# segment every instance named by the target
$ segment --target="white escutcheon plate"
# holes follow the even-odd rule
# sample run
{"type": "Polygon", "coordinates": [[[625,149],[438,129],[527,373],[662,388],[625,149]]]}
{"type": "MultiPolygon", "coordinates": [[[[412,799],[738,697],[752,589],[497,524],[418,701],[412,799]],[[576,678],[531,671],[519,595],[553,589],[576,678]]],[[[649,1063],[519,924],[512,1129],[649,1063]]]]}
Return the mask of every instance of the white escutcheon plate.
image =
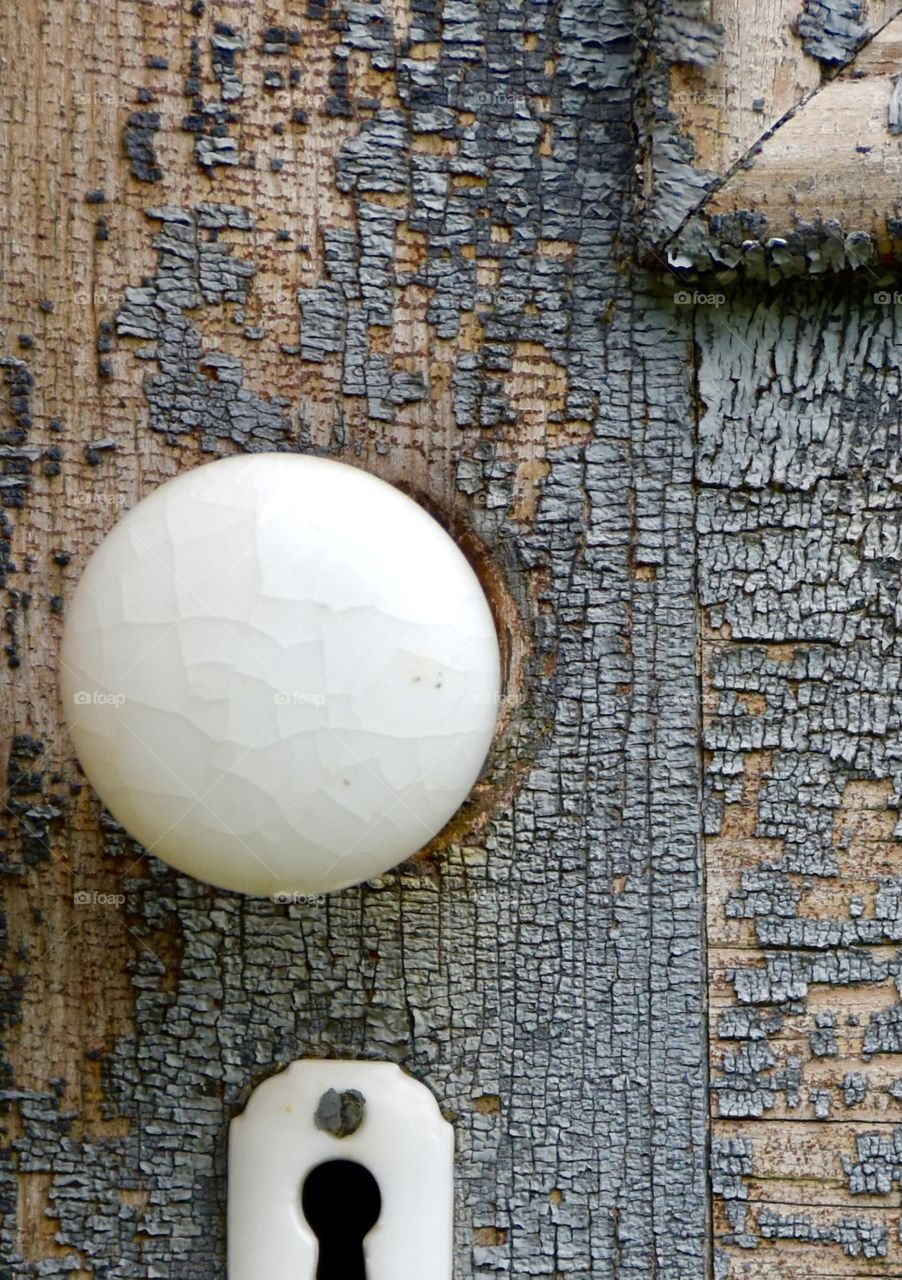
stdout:
{"type": "MultiPolygon", "coordinates": [[[[453,1132],[429,1090],[392,1063],[300,1060],[256,1088],[244,1112],[232,1121],[229,1135],[228,1280],[315,1280],[320,1245],[302,1207],[304,1185],[311,1172],[330,1161],[348,1161],[363,1167],[375,1178],[381,1200],[377,1221],[363,1239],[366,1280],[452,1280],[453,1132]],[[365,1098],[362,1124],[356,1131],[340,1138],[318,1128],[314,1119],[323,1093],[354,1091],[365,1098]]],[[[351,1228],[358,1210],[350,1193],[343,1204],[340,1190],[338,1212],[351,1228]]]]}

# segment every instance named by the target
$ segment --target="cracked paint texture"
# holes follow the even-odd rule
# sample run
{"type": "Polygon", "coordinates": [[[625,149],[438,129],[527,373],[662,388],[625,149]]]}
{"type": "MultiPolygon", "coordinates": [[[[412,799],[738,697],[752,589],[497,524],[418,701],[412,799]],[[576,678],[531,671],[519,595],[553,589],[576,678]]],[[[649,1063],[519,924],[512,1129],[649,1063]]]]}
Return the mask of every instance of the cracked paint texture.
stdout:
{"type": "Polygon", "coordinates": [[[898,605],[899,508],[898,321],[895,311],[875,304],[868,285],[823,288],[801,283],[789,290],[736,298],[720,311],[699,309],[699,395],[704,408],[699,430],[697,519],[703,664],[706,855],[712,1061],[716,1274],[721,1277],[882,1274],[900,1261],[899,1068],[902,969],[899,865],[900,735],[898,605]]]}
{"type": "Polygon", "coordinates": [[[228,1122],[261,1079],[302,1055],[390,1059],[424,1080],[456,1127],[456,1275],[681,1280],[703,1274],[707,1259],[706,1076],[700,849],[692,414],[686,326],[622,257],[635,148],[631,105],[639,66],[632,11],[613,0],[520,3],[308,6],[304,13],[231,6],[76,3],[31,13],[12,50],[84,49],[86,102],[73,115],[57,77],[46,73],[39,139],[19,139],[24,161],[46,177],[46,202],[4,250],[16,329],[26,334],[32,420],[15,456],[18,504],[10,509],[10,623],[31,654],[14,685],[7,927],[9,1041],[5,1183],[4,1253],[11,1275],[204,1279],[224,1274],[225,1137],[228,1122]],[[241,899],[179,876],[143,853],[97,805],[62,744],[52,689],[61,615],[86,557],[121,511],[155,482],[210,457],[256,449],[306,450],[357,461],[431,504],[483,573],[508,649],[510,698],[485,780],[468,817],[397,872],[326,899],[287,905],[241,899]],[[74,268],[66,281],[45,266],[70,253],[74,268]],[[67,210],[67,249],[53,209],[67,210]]]}

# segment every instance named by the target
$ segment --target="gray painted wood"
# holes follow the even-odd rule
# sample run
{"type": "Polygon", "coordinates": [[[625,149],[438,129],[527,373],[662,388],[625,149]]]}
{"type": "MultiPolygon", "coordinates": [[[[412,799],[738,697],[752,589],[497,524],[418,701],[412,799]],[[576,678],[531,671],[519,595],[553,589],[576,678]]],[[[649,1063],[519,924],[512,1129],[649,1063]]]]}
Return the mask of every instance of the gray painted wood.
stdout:
{"type": "MultiPolygon", "coordinates": [[[[297,43],[245,10],[231,33],[189,15],[163,21],[172,102],[124,125],[123,149],[88,205],[97,240],[72,252],[123,257],[115,221],[126,223],[126,283],[79,341],[99,345],[96,373],[105,398],[140,389],[70,445],[62,467],[70,498],[58,524],[73,555],[60,594],[115,513],[93,506],[86,520],[71,497],[93,484],[93,467],[117,467],[121,492],[137,474],[157,476],[233,449],[310,448],[363,460],[449,509],[483,541],[520,615],[521,690],[487,776],[488,820],[416,864],[321,902],[287,906],[220,893],[169,872],[93,811],[53,719],[38,739],[27,680],[16,686],[9,880],[14,907],[8,1011],[45,1030],[48,1061],[61,1024],[83,1028],[85,1058],[51,1078],[14,1053],[4,1086],[12,1115],[7,1165],[48,1236],[25,1246],[8,1217],[4,1247],[10,1276],[223,1277],[226,1125],[261,1079],[301,1055],[380,1058],[399,1062],[432,1088],[458,1135],[455,1268],[459,1276],[697,1280],[707,1268],[705,961],[703,947],[693,408],[688,311],[629,266],[635,141],[631,115],[643,49],[632,10],[607,0],[433,5],[427,0],[409,14],[408,45],[432,50],[414,60],[379,4],[308,12],[297,43]],[[352,216],[333,224],[327,199],[318,214],[324,266],[289,303],[300,335],[275,357],[297,365],[295,396],[274,395],[254,315],[286,307],[256,267],[275,231],[254,200],[268,157],[260,124],[270,86],[328,34],[332,93],[319,107],[336,158],[335,183],[352,216]],[[428,341],[451,343],[453,376],[446,390],[389,363],[377,342],[411,283],[393,261],[403,219],[425,249],[412,281],[426,292],[428,341]],[[564,401],[532,439],[510,397],[518,359],[537,348],[566,381],[564,401]],[[68,886],[121,890],[121,909],[70,921],[47,894],[70,849],[78,854],[68,886]],[[348,99],[346,56],[366,54],[400,104],[364,113],[348,99]],[[309,412],[308,381],[329,360],[341,369],[339,392],[309,412]],[[542,462],[533,509],[514,502],[517,458],[542,462]],[[389,427],[404,405],[420,406],[421,425],[393,440],[389,427]],[[58,964],[66,972],[65,997],[36,1012],[58,964]],[[235,333],[222,337],[224,307],[240,309],[235,333]],[[452,156],[417,146],[424,136],[452,144],[452,156]],[[121,205],[109,195],[120,167],[128,176],[121,205]],[[416,470],[424,439],[435,445],[430,468],[416,470]],[[366,405],[365,426],[349,421],[349,402],[366,405]],[[496,273],[480,282],[470,251],[496,273]],[[88,1104],[89,1063],[100,1092],[88,1104]],[[254,142],[256,170],[241,159],[254,142]]],[[[8,448],[18,463],[10,519],[27,535],[59,501],[29,450],[48,448],[54,367],[41,344],[20,346],[6,363],[8,448]]],[[[44,561],[10,566],[17,591],[32,586],[36,600],[21,645],[48,623],[44,561]]]]}

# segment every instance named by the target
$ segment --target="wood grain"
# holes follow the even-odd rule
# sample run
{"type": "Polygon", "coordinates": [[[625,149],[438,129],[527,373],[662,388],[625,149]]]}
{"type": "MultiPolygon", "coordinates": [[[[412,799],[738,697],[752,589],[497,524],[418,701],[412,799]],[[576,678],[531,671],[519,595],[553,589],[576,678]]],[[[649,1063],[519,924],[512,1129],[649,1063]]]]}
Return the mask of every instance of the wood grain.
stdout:
{"type": "Polygon", "coordinates": [[[895,497],[879,497],[898,464],[898,330],[894,312],[875,301],[867,279],[854,289],[821,279],[771,294],[750,288],[719,307],[698,307],[699,392],[706,407],[699,424],[697,500],[705,747],[707,915],[713,1113],[711,1138],[716,1275],[731,1278],[893,1276],[901,1272],[898,1145],[902,1136],[900,983],[898,714],[896,618],[879,582],[894,562],[900,515],[895,497]]]}
{"type": "Polygon", "coordinates": [[[884,27],[845,70],[805,101],[767,137],[749,164],[738,167],[706,203],[706,216],[728,215],[743,210],[765,214],[769,236],[784,236],[802,222],[835,220],[845,231],[860,230],[874,238],[879,257],[892,256],[892,242],[899,238],[893,229],[900,213],[899,180],[902,169],[902,138],[889,129],[889,108],[895,80],[902,66],[902,19],[896,18],[884,27]]]}
{"type": "Polygon", "coordinates": [[[900,150],[894,94],[901,60],[899,4],[847,5],[820,0],[738,6],[730,0],[718,0],[704,19],[687,8],[676,41],[664,19],[655,51],[659,54],[643,116],[645,135],[643,246],[646,258],[692,272],[717,272],[721,282],[742,276],[774,280],[812,272],[869,268],[897,261],[900,245],[897,187],[900,150]]]}
{"type": "Polygon", "coordinates": [[[0,16],[2,193],[10,234],[2,237],[3,465],[9,775],[6,890],[3,1256],[11,1276],[224,1277],[227,1123],[260,1080],[301,1055],[396,1060],[425,1080],[455,1124],[457,1145],[456,1274],[684,1279],[707,1265],[708,1215],[691,468],[687,324],[630,275],[620,247],[633,154],[631,59],[617,3],[580,0],[559,13],[538,2],[306,6],[29,0],[0,16]],[[423,500],[468,548],[492,598],[510,663],[497,745],[475,799],[428,850],[390,876],[308,906],[244,900],[177,876],[133,844],[100,810],[71,756],[56,697],[56,665],[64,608],[86,558],[121,512],[165,477],[215,457],[248,449],[313,450],[369,468],[423,500]]]}

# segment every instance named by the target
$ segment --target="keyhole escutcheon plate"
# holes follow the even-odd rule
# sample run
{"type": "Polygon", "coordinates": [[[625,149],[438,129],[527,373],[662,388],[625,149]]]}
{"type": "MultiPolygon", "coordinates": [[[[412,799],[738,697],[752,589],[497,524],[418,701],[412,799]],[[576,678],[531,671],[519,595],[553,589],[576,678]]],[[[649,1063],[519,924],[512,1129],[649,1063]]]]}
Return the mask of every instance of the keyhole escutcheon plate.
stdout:
{"type": "Polygon", "coordinates": [[[251,1095],[244,1112],[232,1121],[229,1134],[228,1280],[317,1280],[321,1248],[304,1208],[304,1188],[312,1172],[331,1162],[346,1161],[360,1166],[375,1182],[379,1197],[378,1213],[364,1238],[365,1280],[452,1280],[453,1132],[429,1089],[392,1063],[301,1060],[265,1081],[251,1095]]]}

